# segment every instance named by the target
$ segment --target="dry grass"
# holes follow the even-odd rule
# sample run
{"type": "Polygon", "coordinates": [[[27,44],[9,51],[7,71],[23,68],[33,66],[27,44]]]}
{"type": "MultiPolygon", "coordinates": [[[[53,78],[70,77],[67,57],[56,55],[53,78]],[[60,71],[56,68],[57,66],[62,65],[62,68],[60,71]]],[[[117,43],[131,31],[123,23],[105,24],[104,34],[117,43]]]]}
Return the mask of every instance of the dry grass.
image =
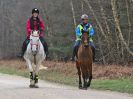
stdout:
{"type": "MultiPolygon", "coordinates": [[[[96,79],[113,79],[127,77],[133,77],[133,66],[124,66],[110,65],[106,66],[98,65],[93,65],[93,78],[96,79]]],[[[75,63],[70,62],[64,63],[66,62],[49,61],[45,61],[44,63],[43,61],[43,65],[48,67],[48,71],[56,71],[67,76],[77,76],[77,72],[76,68],[75,63]]],[[[12,59],[8,60],[0,60],[0,66],[4,66],[14,68],[21,70],[22,70],[26,69],[26,65],[25,61],[24,61],[17,59],[12,59]]]]}
{"type": "Polygon", "coordinates": [[[21,70],[26,69],[26,65],[25,61],[24,61],[17,59],[7,59],[3,60],[4,59],[0,60],[0,66],[4,67],[2,66],[14,68],[21,70]]]}

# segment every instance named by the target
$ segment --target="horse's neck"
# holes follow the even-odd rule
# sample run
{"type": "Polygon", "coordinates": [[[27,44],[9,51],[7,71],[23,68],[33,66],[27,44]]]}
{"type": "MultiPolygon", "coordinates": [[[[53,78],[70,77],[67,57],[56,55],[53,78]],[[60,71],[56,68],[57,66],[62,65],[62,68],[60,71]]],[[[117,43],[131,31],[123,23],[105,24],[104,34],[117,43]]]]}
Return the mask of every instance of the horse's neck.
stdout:
{"type": "Polygon", "coordinates": [[[78,57],[77,55],[78,59],[83,59],[84,60],[93,58],[92,57],[92,52],[90,46],[89,46],[86,48],[85,49],[83,44],[82,43],[79,47],[78,52],[78,57]]]}
{"type": "Polygon", "coordinates": [[[31,52],[31,45],[29,41],[29,45],[28,43],[26,51],[31,52]]]}
{"type": "MultiPolygon", "coordinates": [[[[40,52],[44,51],[44,49],[42,44],[40,40],[39,39],[39,43],[38,48],[39,46],[38,52],[40,52]]],[[[27,46],[27,50],[26,51],[30,53],[31,51],[32,53],[31,46],[31,42],[29,42],[29,44],[27,46]]]]}
{"type": "Polygon", "coordinates": [[[85,53],[85,54],[89,52],[91,50],[90,46],[89,46],[85,48],[84,46],[85,45],[81,43],[79,47],[79,51],[80,49],[81,53],[85,53]]]}
{"type": "Polygon", "coordinates": [[[41,50],[43,47],[43,45],[39,39],[39,44],[41,50]]]}

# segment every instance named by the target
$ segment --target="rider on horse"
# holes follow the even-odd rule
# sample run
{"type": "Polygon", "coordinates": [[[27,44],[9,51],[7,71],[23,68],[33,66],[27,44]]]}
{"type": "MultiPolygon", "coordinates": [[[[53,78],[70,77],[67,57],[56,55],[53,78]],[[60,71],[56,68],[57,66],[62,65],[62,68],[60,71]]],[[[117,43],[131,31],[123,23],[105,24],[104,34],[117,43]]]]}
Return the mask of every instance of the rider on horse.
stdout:
{"type": "Polygon", "coordinates": [[[76,31],[76,41],[74,45],[72,59],[71,57],[71,61],[74,61],[74,59],[78,50],[78,48],[80,44],[81,40],[81,36],[83,32],[87,32],[89,35],[89,42],[88,42],[92,49],[93,55],[93,62],[95,59],[95,46],[93,42],[94,30],[92,26],[88,21],[89,17],[87,16],[89,15],[83,14],[81,17],[82,22],[77,26],[76,31]]]}
{"type": "Polygon", "coordinates": [[[46,53],[46,57],[48,54],[48,48],[47,44],[44,39],[43,36],[44,28],[44,24],[42,20],[39,16],[39,10],[36,8],[35,7],[32,11],[32,15],[28,20],[26,24],[26,30],[27,32],[26,33],[27,37],[23,44],[22,49],[22,55],[20,56],[23,56],[26,50],[28,44],[30,40],[29,37],[30,39],[30,35],[33,30],[37,30],[41,33],[40,34],[39,36],[41,37],[39,37],[42,44],[43,44],[45,53],[46,53]]]}

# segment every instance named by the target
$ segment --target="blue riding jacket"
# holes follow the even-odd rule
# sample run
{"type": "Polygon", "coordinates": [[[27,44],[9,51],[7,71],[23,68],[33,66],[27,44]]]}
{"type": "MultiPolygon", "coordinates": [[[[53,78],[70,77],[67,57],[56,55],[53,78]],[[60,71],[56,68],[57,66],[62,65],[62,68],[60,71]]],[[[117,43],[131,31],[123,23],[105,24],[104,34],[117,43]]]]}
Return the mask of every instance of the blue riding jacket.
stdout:
{"type": "Polygon", "coordinates": [[[82,30],[89,31],[89,33],[90,41],[93,42],[93,38],[92,38],[94,35],[94,30],[91,24],[89,22],[85,25],[82,24],[84,23],[80,23],[77,27],[75,31],[76,33],[76,41],[81,40],[82,30]]]}

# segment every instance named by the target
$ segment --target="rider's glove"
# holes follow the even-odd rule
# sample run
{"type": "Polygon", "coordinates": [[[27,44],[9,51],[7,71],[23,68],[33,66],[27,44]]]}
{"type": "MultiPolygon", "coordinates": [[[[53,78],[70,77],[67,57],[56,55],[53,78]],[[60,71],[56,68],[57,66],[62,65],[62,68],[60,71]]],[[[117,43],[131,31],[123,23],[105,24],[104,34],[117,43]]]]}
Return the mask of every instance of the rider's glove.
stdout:
{"type": "Polygon", "coordinates": [[[89,33],[89,31],[81,29],[83,30],[80,32],[85,33],[89,33]]]}

